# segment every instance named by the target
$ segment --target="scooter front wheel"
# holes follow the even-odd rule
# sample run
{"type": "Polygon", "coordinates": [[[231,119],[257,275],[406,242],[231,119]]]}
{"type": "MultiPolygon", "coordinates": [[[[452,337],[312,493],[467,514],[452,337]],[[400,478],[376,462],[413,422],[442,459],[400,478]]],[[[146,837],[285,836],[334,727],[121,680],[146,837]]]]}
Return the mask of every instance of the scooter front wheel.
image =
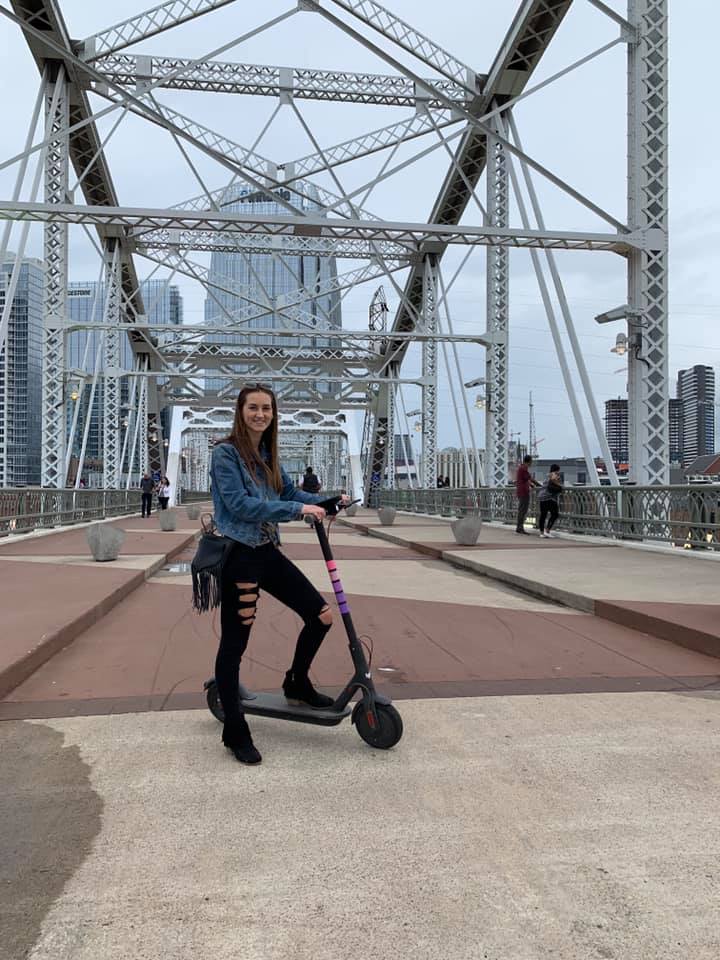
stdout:
{"type": "Polygon", "coordinates": [[[352,719],[361,738],[369,745],[378,749],[389,749],[396,745],[402,737],[403,731],[402,719],[395,707],[390,704],[383,704],[379,703],[375,705],[375,713],[377,717],[377,724],[373,726],[364,705],[363,701],[359,701],[353,710],[352,719]]]}

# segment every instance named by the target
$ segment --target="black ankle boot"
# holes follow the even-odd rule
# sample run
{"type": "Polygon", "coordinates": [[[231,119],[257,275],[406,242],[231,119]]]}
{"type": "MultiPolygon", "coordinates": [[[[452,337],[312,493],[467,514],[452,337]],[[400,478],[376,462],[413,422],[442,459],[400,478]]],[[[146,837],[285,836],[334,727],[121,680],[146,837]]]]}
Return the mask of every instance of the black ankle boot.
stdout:
{"type": "Polygon", "coordinates": [[[262,760],[261,755],[253,743],[249,728],[243,715],[239,720],[230,727],[225,723],[222,738],[223,743],[234,755],[239,762],[247,764],[259,764],[262,760]]]}
{"type": "Polygon", "coordinates": [[[291,670],[286,673],[283,685],[283,692],[287,700],[295,700],[306,704],[315,709],[326,709],[334,703],[334,699],[316,691],[312,685],[307,675],[300,677],[291,670]]]}

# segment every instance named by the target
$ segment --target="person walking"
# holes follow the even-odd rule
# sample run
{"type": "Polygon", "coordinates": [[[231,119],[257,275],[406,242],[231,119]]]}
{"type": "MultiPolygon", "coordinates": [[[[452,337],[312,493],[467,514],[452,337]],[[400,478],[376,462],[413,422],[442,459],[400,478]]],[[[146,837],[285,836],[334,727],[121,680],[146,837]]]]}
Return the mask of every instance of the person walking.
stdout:
{"type": "Polygon", "coordinates": [[[218,531],[235,542],[223,566],[221,582],[221,633],[215,668],[218,692],[225,716],[221,740],[240,763],[255,764],[262,762],[239,702],[239,668],[255,620],[260,590],[266,591],[299,615],[303,622],[290,668],[286,672],[282,688],[287,700],[300,701],[316,709],[324,709],[334,701],[315,690],[309,678],[310,666],[332,624],[332,612],[322,596],[306,577],[279,549],[278,523],[291,521],[307,514],[321,521],[326,515],[319,494],[297,489],[284,471],[278,460],[278,418],[276,397],[268,387],[246,387],[238,394],[232,430],[229,436],[214,447],[211,460],[212,497],[218,531]]]}
{"type": "Polygon", "coordinates": [[[141,514],[143,518],[150,516],[152,507],[152,495],[155,488],[155,484],[148,472],[145,472],[140,482],[141,498],[141,514]]]}
{"type": "Polygon", "coordinates": [[[319,479],[315,474],[311,466],[307,466],[302,483],[302,490],[308,493],[315,494],[320,492],[321,486],[319,479]]]}
{"type": "Polygon", "coordinates": [[[559,515],[559,498],[563,488],[559,465],[552,463],[548,476],[542,485],[538,497],[540,508],[539,528],[541,537],[548,538],[554,536],[551,531],[559,515]]]}
{"type": "Polygon", "coordinates": [[[168,506],[170,495],[170,483],[167,477],[165,475],[159,482],[157,488],[158,500],[161,510],[166,510],[168,506]]]}
{"type": "Polygon", "coordinates": [[[518,507],[516,527],[516,533],[528,535],[524,528],[524,523],[528,512],[530,499],[530,492],[532,487],[539,487],[540,485],[530,474],[529,468],[532,463],[532,456],[526,455],[517,470],[516,479],[516,494],[518,502],[518,507]]]}

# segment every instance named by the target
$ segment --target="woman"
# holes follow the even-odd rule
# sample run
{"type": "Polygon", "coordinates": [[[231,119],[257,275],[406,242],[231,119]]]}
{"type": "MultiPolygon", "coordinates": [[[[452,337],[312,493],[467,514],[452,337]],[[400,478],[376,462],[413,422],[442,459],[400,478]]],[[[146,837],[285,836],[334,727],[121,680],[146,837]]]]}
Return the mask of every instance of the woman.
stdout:
{"type": "Polygon", "coordinates": [[[540,507],[539,528],[541,537],[548,538],[553,536],[551,532],[559,514],[559,496],[563,489],[559,465],[552,464],[548,476],[542,485],[538,495],[538,499],[540,507]]]}
{"type": "Polygon", "coordinates": [[[212,452],[211,475],[215,519],[219,532],[236,542],[223,567],[221,598],[221,638],[216,660],[215,677],[225,716],[222,740],[238,761],[248,764],[261,763],[261,755],[254,746],[248,725],[238,703],[239,665],[249,639],[261,588],[282,602],[302,618],[304,625],[298,637],[294,658],[283,684],[285,696],[320,710],[334,702],[314,689],[308,676],[310,665],[332,623],[332,614],[324,599],[301,571],[280,552],[277,524],[309,515],[322,521],[326,511],[317,505],[324,497],[297,490],[278,462],[277,405],[272,390],[260,386],[244,388],[238,395],[232,432],[212,452]]]}
{"type": "Polygon", "coordinates": [[[158,484],[157,493],[160,506],[162,510],[166,510],[168,505],[170,494],[170,483],[167,477],[163,477],[158,484]]]}

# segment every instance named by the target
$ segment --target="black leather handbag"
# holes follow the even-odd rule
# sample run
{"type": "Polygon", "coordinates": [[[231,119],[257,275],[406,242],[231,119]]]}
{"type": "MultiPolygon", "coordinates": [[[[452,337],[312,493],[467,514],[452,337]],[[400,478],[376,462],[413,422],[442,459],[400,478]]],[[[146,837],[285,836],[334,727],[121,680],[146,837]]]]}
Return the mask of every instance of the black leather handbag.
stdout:
{"type": "Polygon", "coordinates": [[[192,607],[199,613],[218,607],[221,601],[222,572],[225,561],[235,543],[232,539],[218,534],[213,515],[207,514],[201,518],[202,532],[195,555],[191,564],[193,595],[192,607]]]}

